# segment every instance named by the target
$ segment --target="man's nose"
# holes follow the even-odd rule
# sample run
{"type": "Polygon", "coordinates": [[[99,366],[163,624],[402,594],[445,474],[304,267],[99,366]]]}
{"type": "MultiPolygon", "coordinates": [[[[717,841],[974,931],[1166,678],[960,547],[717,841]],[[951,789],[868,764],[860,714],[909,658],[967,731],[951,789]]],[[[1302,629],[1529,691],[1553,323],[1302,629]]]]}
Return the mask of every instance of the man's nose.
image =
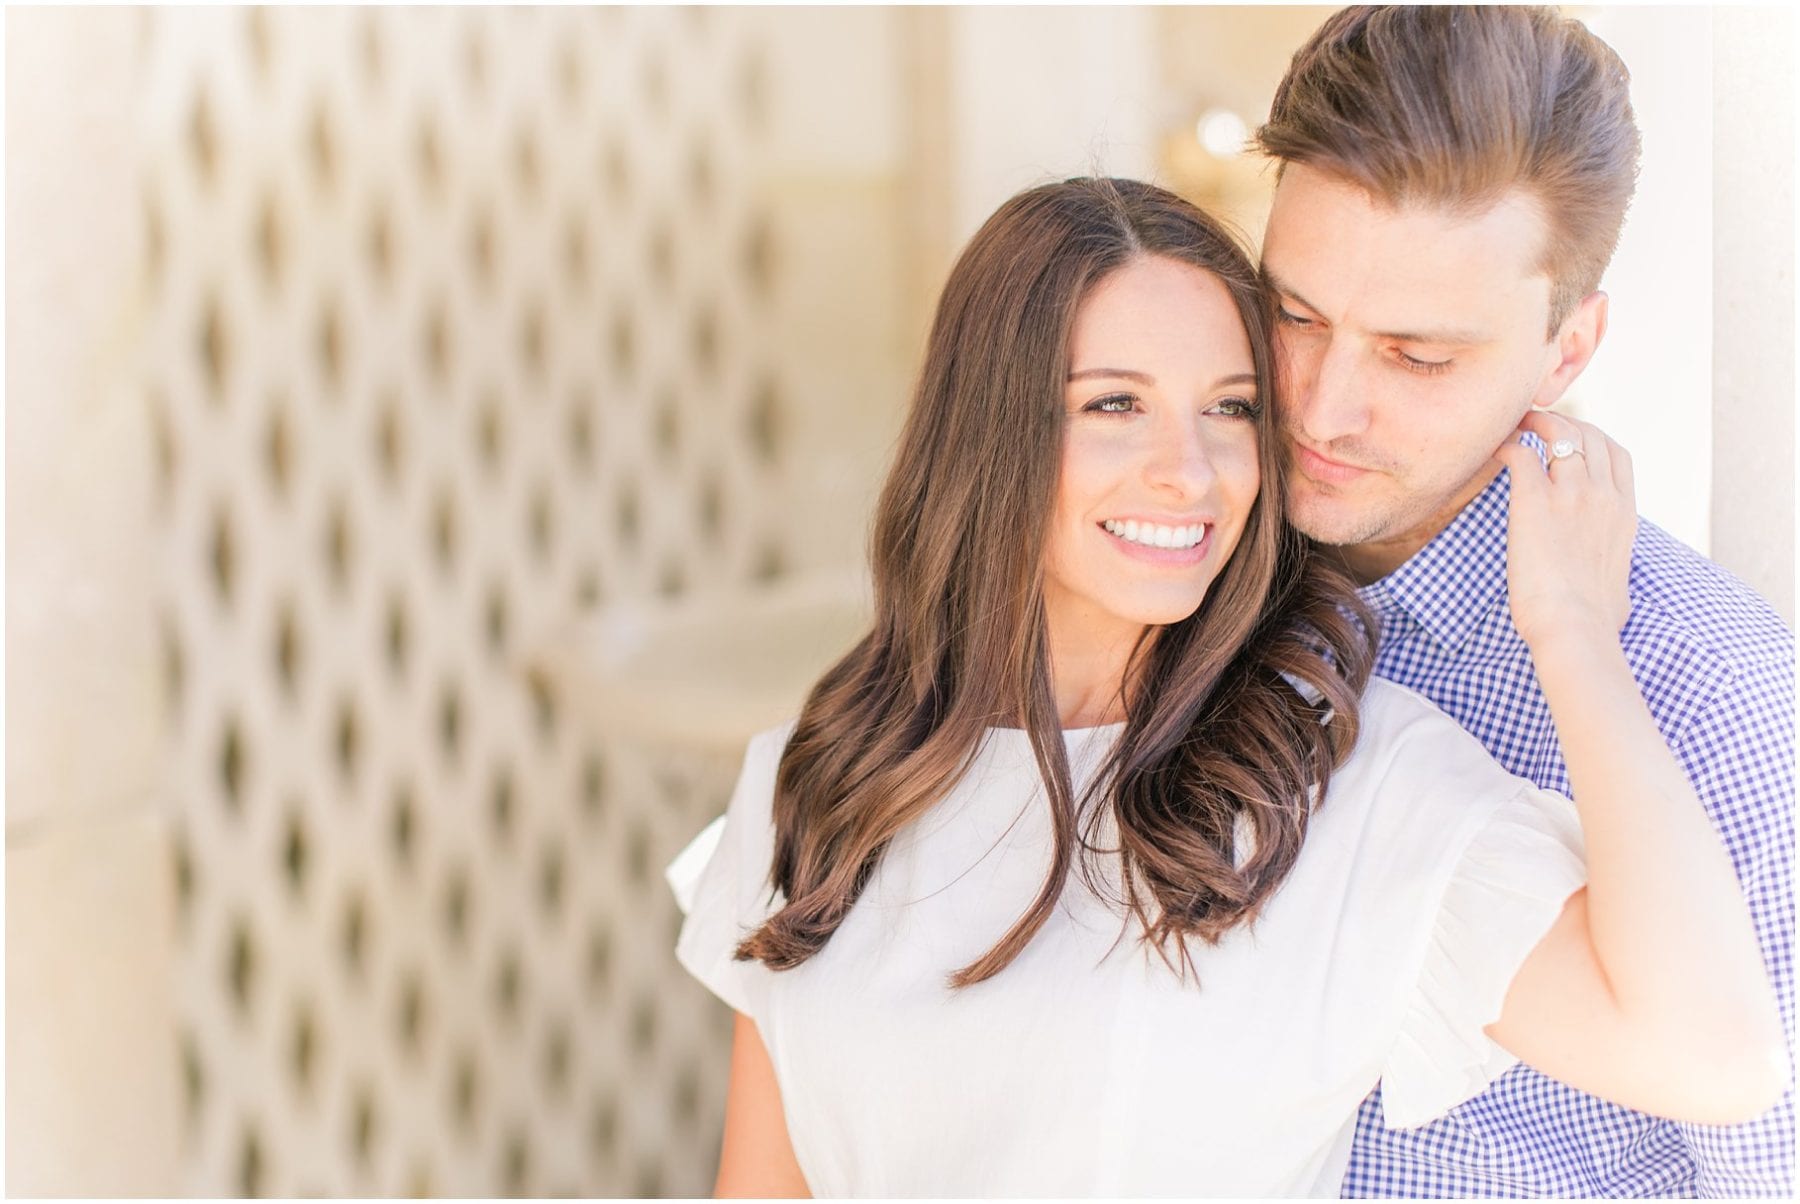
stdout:
{"type": "Polygon", "coordinates": [[[1286,403],[1293,427],[1314,444],[1327,444],[1341,437],[1359,434],[1367,428],[1369,416],[1363,365],[1352,347],[1336,341],[1291,352],[1285,356],[1286,403]]]}

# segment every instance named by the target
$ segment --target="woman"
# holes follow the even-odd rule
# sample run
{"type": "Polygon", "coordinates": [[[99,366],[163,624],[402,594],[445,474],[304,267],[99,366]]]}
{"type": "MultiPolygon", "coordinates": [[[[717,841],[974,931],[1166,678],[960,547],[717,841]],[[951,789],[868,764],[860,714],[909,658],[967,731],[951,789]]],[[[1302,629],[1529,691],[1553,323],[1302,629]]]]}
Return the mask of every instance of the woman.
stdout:
{"type": "Polygon", "coordinates": [[[1602,445],[1548,473],[1526,448],[1512,448],[1514,583],[1554,575],[1562,588],[1514,592],[1562,738],[1580,806],[1504,773],[1472,738],[1418,695],[1376,679],[1350,587],[1282,523],[1268,310],[1248,260],[1208,218],[1169,193],[1132,181],[1072,180],[1014,197],[976,235],[947,282],[898,458],[879,503],[873,542],[875,630],[819,681],[796,723],[754,739],[726,818],[670,871],[690,910],[677,950],[684,964],[738,1011],[719,1195],[1336,1195],[1360,1102],[1380,1080],[1389,1125],[1414,1126],[1443,1114],[1521,1058],[1585,1090],[1643,1110],[1711,1123],[1747,1119],[1780,1097],[1786,1067],[1775,1004],[1730,863],[1641,703],[1618,648],[1633,509],[1602,445]],[[1590,644],[1571,673],[1539,648],[1568,653],[1578,637],[1590,644]]]}

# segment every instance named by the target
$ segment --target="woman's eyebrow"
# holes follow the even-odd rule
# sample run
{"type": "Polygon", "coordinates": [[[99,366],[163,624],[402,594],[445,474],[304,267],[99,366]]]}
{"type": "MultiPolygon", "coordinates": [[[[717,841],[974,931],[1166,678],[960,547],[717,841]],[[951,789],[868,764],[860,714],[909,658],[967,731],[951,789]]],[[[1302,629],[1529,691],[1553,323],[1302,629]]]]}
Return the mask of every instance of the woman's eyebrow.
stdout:
{"type": "Polygon", "coordinates": [[[1072,371],[1067,379],[1071,382],[1084,379],[1099,377],[1128,379],[1148,385],[1156,384],[1154,376],[1136,370],[1098,367],[1072,371]]]}
{"type": "MultiPolygon", "coordinates": [[[[1089,368],[1071,372],[1068,378],[1070,382],[1092,378],[1118,378],[1131,380],[1153,386],[1156,382],[1152,375],[1135,370],[1111,368],[1089,368]]],[[[1238,373],[1222,377],[1214,382],[1212,388],[1258,383],[1254,373],[1238,373]]]]}

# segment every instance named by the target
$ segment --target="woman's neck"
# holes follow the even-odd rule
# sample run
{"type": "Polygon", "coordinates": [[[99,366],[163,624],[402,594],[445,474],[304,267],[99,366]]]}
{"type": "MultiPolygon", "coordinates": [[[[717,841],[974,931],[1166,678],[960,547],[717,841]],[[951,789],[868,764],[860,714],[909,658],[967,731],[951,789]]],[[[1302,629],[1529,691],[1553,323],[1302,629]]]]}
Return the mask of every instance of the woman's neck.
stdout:
{"type": "Polygon", "coordinates": [[[1061,726],[1066,729],[1097,727],[1122,721],[1127,717],[1121,687],[1129,657],[1144,628],[1101,623],[1084,623],[1077,621],[1049,624],[1051,686],[1061,726]]]}

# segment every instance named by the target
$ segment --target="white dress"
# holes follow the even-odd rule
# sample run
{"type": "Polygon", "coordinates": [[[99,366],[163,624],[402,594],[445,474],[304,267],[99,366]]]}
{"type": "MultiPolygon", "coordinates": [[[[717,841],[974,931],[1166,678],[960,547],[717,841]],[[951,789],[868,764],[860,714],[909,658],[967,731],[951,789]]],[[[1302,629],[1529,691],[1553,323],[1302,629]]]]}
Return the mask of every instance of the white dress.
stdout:
{"type": "MultiPolygon", "coordinates": [[[[972,768],[952,794],[897,837],[845,922],[816,956],[786,973],[731,958],[736,943],[776,908],[769,886],[774,773],[793,724],[754,737],[727,812],[669,866],[668,877],[688,915],[677,942],[678,960],[729,1005],[753,1019],[776,1068],[792,1148],[814,1196],[1337,1196],[1360,1103],[1380,1080],[1389,1125],[1420,1126],[1478,1092],[1515,1061],[1485,1036],[1514,972],[1585,878],[1578,821],[1571,801],[1505,773],[1470,735],[1420,695],[1377,678],[1365,692],[1362,736],[1313,821],[1295,868],[1252,930],[1236,929],[1216,947],[1189,941],[1200,980],[1179,981],[1075,875],[1048,923],[1001,974],[956,992],[945,978],[989,949],[1027,908],[1048,869],[1051,822],[1024,731],[992,728],[972,768]]],[[[1124,725],[1065,731],[1077,797],[1124,725]]]]}

